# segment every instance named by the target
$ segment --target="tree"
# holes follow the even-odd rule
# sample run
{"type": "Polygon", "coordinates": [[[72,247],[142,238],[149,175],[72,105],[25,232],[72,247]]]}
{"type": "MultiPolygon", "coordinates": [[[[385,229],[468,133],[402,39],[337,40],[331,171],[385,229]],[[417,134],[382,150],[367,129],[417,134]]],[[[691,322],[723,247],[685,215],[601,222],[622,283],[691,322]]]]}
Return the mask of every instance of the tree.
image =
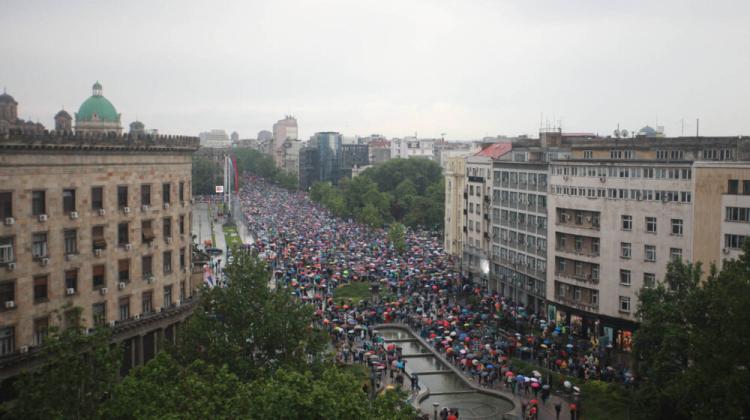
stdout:
{"type": "Polygon", "coordinates": [[[137,368],[126,377],[114,389],[112,399],[102,406],[102,418],[133,419],[229,419],[246,418],[252,411],[250,400],[250,388],[224,366],[211,365],[199,359],[183,367],[167,352],[161,352],[144,366],[137,368]]]}
{"type": "MultiPolygon", "coordinates": [[[[109,345],[111,336],[108,329],[98,328],[88,335],[83,327],[73,326],[63,330],[53,327],[42,345],[39,356],[42,367],[33,372],[26,372],[19,377],[15,387],[18,392],[18,399],[8,408],[12,418],[43,419],[87,419],[96,417],[99,404],[107,398],[117,381],[121,357],[121,347],[109,345]]],[[[74,308],[76,318],[80,319],[81,308],[74,308]]]]}
{"type": "Polygon", "coordinates": [[[308,356],[317,357],[325,347],[325,334],[311,327],[313,308],[308,305],[300,305],[284,287],[273,289],[268,288],[270,272],[266,264],[248,253],[240,252],[234,254],[234,260],[225,270],[229,280],[228,288],[216,287],[202,290],[199,304],[182,333],[177,358],[184,366],[197,359],[219,366],[225,365],[243,381],[254,379],[282,367],[298,369],[304,369],[308,364],[308,356]]]}
{"type": "Polygon", "coordinates": [[[405,235],[405,230],[404,226],[399,223],[395,223],[390,226],[388,233],[388,240],[397,251],[397,252],[402,253],[406,250],[405,235]]]}
{"type": "Polygon", "coordinates": [[[643,322],[634,338],[634,350],[644,382],[636,393],[636,406],[642,418],[700,419],[707,418],[740,418],[750,416],[750,356],[746,350],[750,344],[750,311],[746,308],[750,298],[750,241],[745,241],[742,255],[738,260],[726,261],[720,273],[713,267],[702,282],[700,264],[670,263],[665,281],[653,289],[644,289],[639,295],[639,314],[643,322]]]}
{"type": "Polygon", "coordinates": [[[221,176],[221,170],[218,164],[208,158],[196,155],[193,158],[192,169],[193,193],[197,195],[203,195],[214,194],[215,189],[217,178],[221,176]]]}

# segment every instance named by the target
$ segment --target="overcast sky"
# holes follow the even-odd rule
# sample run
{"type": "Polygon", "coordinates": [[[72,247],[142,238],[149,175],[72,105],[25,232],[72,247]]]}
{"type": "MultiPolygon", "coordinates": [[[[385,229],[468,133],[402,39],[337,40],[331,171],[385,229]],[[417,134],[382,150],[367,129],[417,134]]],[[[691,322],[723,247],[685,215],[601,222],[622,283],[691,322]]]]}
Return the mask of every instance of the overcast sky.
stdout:
{"type": "Polygon", "coordinates": [[[212,128],[238,131],[242,138],[252,138],[288,113],[297,117],[303,140],[317,131],[339,131],[348,136],[381,133],[391,138],[412,135],[470,140],[488,135],[536,134],[542,118],[554,125],[561,119],[563,130],[610,134],[617,124],[632,131],[648,124],[665,126],[668,135],[680,135],[684,118],[686,135],[695,133],[695,118],[700,118],[701,135],[750,135],[750,1],[710,1],[520,0],[516,1],[484,0],[251,0],[231,2],[211,1],[64,1],[0,0],[0,83],[18,100],[20,116],[53,126],[52,116],[62,107],[73,112],[91,93],[91,86],[97,79],[127,125],[137,118],[164,133],[196,135],[212,128]]]}

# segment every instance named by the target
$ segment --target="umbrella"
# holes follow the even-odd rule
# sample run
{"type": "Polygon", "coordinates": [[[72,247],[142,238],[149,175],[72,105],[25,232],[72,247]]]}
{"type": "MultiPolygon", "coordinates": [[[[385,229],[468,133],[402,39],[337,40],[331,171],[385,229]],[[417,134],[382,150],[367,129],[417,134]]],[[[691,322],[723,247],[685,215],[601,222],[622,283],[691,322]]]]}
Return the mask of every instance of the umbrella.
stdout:
{"type": "Polygon", "coordinates": [[[539,388],[540,386],[541,385],[537,382],[532,382],[531,387],[535,389],[539,388]]]}
{"type": "Polygon", "coordinates": [[[489,364],[485,367],[487,367],[487,369],[493,369],[494,367],[494,365],[493,364],[489,364]]]}
{"type": "Polygon", "coordinates": [[[575,386],[574,385],[573,389],[576,393],[580,393],[581,392],[579,387],[575,386]]]}
{"type": "Polygon", "coordinates": [[[535,370],[531,372],[533,373],[532,374],[536,377],[537,377],[537,378],[542,376],[540,372],[536,370],[535,370]]]}
{"type": "Polygon", "coordinates": [[[509,377],[513,377],[514,375],[515,374],[511,371],[507,371],[505,375],[505,376],[509,377]]]}
{"type": "Polygon", "coordinates": [[[540,347],[544,349],[546,349],[549,347],[545,344],[541,344],[540,347]]]}
{"type": "Polygon", "coordinates": [[[522,375],[519,374],[516,378],[516,381],[519,382],[525,382],[525,380],[526,378],[522,375]]]}
{"type": "Polygon", "coordinates": [[[357,324],[357,320],[355,319],[350,319],[349,318],[348,323],[352,325],[356,325],[357,324]]]}
{"type": "Polygon", "coordinates": [[[538,379],[536,378],[532,378],[529,380],[533,383],[538,383],[538,379]]]}
{"type": "Polygon", "coordinates": [[[572,344],[568,344],[565,346],[569,349],[572,349],[573,347],[573,345],[572,344]]]}
{"type": "Polygon", "coordinates": [[[573,385],[572,384],[571,382],[566,380],[563,384],[565,388],[569,388],[573,385]]]}

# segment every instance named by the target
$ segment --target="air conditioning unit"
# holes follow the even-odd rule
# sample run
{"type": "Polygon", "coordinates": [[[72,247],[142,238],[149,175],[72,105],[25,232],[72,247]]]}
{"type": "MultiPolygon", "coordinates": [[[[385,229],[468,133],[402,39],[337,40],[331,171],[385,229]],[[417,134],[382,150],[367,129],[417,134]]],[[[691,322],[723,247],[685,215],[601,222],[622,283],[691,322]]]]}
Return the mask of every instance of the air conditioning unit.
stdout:
{"type": "Polygon", "coordinates": [[[66,254],[66,257],[65,257],[67,261],[70,261],[74,259],[75,255],[76,254],[66,254]]]}
{"type": "Polygon", "coordinates": [[[102,249],[95,249],[94,252],[95,256],[99,257],[100,256],[102,255],[102,249]]]}
{"type": "Polygon", "coordinates": [[[585,220],[587,223],[591,223],[592,221],[592,217],[588,216],[585,219],[585,220]]]}
{"type": "Polygon", "coordinates": [[[131,251],[132,249],[132,245],[131,243],[127,243],[124,245],[124,249],[127,251],[131,251]]]}
{"type": "Polygon", "coordinates": [[[101,295],[103,295],[107,294],[108,290],[109,289],[105,287],[100,289],[99,290],[101,295]]]}
{"type": "Polygon", "coordinates": [[[728,248],[723,248],[722,251],[724,254],[728,254],[730,253],[730,249],[728,248]]]}
{"type": "Polygon", "coordinates": [[[122,209],[124,214],[129,214],[131,210],[130,207],[123,207],[122,209]]]}
{"type": "Polygon", "coordinates": [[[12,309],[16,307],[16,305],[14,301],[12,300],[5,302],[5,308],[8,309],[12,309]]]}
{"type": "Polygon", "coordinates": [[[112,320],[113,321],[109,321],[108,326],[114,328],[116,325],[116,321],[112,320]]]}
{"type": "Polygon", "coordinates": [[[76,211],[73,211],[69,214],[71,219],[78,219],[79,215],[80,214],[76,211]]]}
{"type": "Polygon", "coordinates": [[[40,260],[42,266],[47,266],[49,263],[49,258],[47,258],[45,257],[40,260]]]}
{"type": "Polygon", "coordinates": [[[8,271],[12,271],[15,270],[16,266],[16,264],[15,262],[12,262],[8,263],[6,267],[7,267],[8,271]]]}
{"type": "Polygon", "coordinates": [[[66,291],[66,295],[69,296],[75,295],[76,292],[74,288],[67,288],[66,291]]]}
{"type": "Polygon", "coordinates": [[[170,203],[164,203],[163,206],[164,210],[168,210],[170,206],[170,203]]]}
{"type": "Polygon", "coordinates": [[[141,315],[139,314],[137,314],[133,316],[133,319],[137,320],[140,319],[141,315]]]}
{"type": "Polygon", "coordinates": [[[149,209],[149,205],[142,205],[141,209],[142,209],[143,212],[147,212],[149,209]]]}
{"type": "Polygon", "coordinates": [[[100,208],[99,210],[98,208],[98,215],[101,216],[105,216],[106,214],[106,210],[104,208],[100,208]]]}
{"type": "Polygon", "coordinates": [[[29,346],[21,346],[20,349],[20,353],[28,353],[29,351],[29,346]]]}
{"type": "Polygon", "coordinates": [[[38,220],[41,222],[47,222],[48,218],[49,217],[45,214],[41,214],[38,216],[38,220]]]}
{"type": "Polygon", "coordinates": [[[166,243],[168,244],[172,244],[172,237],[166,237],[166,243]]]}
{"type": "Polygon", "coordinates": [[[15,224],[15,218],[11,217],[6,217],[4,221],[5,225],[10,226],[15,224]]]}
{"type": "Polygon", "coordinates": [[[154,276],[150,276],[146,278],[147,283],[150,284],[154,283],[155,282],[155,278],[154,276]]]}
{"type": "Polygon", "coordinates": [[[118,288],[119,290],[123,290],[126,286],[126,283],[124,282],[119,282],[118,284],[118,288]]]}

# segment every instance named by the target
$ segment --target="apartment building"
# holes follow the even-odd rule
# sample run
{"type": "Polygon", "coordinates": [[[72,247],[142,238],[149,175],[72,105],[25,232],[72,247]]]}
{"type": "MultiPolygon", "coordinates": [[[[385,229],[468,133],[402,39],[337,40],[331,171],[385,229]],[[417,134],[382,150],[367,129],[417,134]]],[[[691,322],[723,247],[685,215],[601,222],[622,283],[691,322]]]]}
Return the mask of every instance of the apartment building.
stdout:
{"type": "Polygon", "coordinates": [[[44,339],[51,326],[65,327],[74,321],[70,307],[82,307],[82,325],[89,328],[100,325],[113,327],[115,339],[124,346],[124,371],[153,357],[161,339],[174,340],[176,327],[189,313],[191,262],[191,155],[199,147],[199,139],[173,136],[149,137],[105,135],[80,135],[50,133],[35,135],[13,132],[0,136],[0,257],[0,380],[17,374],[44,339]]]}
{"type": "Polygon", "coordinates": [[[550,219],[548,237],[553,243],[548,248],[547,296],[549,317],[571,328],[575,334],[604,337],[614,345],[625,350],[630,348],[633,330],[637,327],[637,292],[644,287],[653,287],[664,278],[669,260],[702,261],[705,269],[709,263],[721,264],[722,258],[735,255],[744,237],[737,225],[744,227],[740,209],[747,208],[740,186],[750,175],[748,138],[637,138],[631,139],[595,139],[570,145],[570,158],[550,161],[548,213],[550,219]]]}
{"type": "Polygon", "coordinates": [[[444,173],[445,181],[445,189],[444,246],[445,252],[459,260],[463,257],[464,229],[465,221],[463,212],[465,200],[468,196],[468,190],[464,198],[464,192],[466,189],[466,162],[464,157],[455,157],[448,159],[444,173]]]}

